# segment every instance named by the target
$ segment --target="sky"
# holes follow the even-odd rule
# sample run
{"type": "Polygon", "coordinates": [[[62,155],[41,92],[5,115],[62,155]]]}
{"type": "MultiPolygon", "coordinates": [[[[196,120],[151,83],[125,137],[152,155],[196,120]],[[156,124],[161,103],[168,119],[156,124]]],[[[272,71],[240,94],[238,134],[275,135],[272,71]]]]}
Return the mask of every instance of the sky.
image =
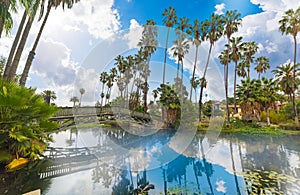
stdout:
{"type": "MultiPolygon", "coordinates": [[[[54,102],[60,106],[72,106],[72,102],[69,101],[72,96],[80,96],[78,88],[85,88],[86,92],[83,96],[83,105],[93,105],[98,100],[100,91],[99,75],[104,70],[108,70],[117,54],[129,54],[136,51],[137,38],[141,33],[142,25],[149,19],[154,19],[162,33],[159,35],[162,43],[165,36],[166,30],[162,22],[162,11],[169,6],[175,7],[178,16],[190,18],[191,23],[196,19],[202,21],[209,18],[212,13],[223,14],[228,10],[238,10],[242,17],[242,25],[234,36],[243,36],[243,41],[256,41],[259,45],[259,50],[255,57],[264,56],[269,57],[271,69],[281,64],[291,61],[293,57],[292,40],[291,36],[282,36],[278,29],[278,22],[287,9],[300,7],[300,1],[296,0],[180,0],[153,0],[149,1],[137,0],[82,0],[71,8],[63,10],[59,7],[51,12],[39,43],[26,86],[37,88],[38,93],[49,89],[55,91],[57,98],[54,102]]],[[[224,48],[226,40],[222,38],[213,46],[210,68],[208,75],[209,86],[206,92],[214,98],[222,99],[224,93],[222,85],[222,78],[223,68],[216,57],[224,48]]],[[[2,36],[0,40],[0,54],[7,57],[22,15],[22,9],[18,14],[14,14],[14,27],[8,36],[2,36]]],[[[28,54],[42,22],[35,20],[19,65],[18,73],[22,72],[28,54]]],[[[150,81],[157,85],[160,81],[162,68],[158,69],[163,61],[162,54],[158,52],[152,61],[150,81]]],[[[208,42],[202,43],[198,60],[197,74],[200,78],[203,71],[203,64],[207,54],[208,42]]],[[[185,78],[187,83],[192,71],[194,48],[190,51],[185,60],[185,78]]],[[[169,50],[167,76],[176,71],[176,60],[169,50]]],[[[258,78],[252,67],[251,78],[258,78]]],[[[229,78],[229,84],[234,82],[232,73],[229,78]]],[[[230,84],[228,93],[232,93],[234,87],[230,84]]],[[[264,76],[272,77],[270,69],[264,76]]],[[[163,51],[163,44],[160,44],[158,51],[163,51]]],[[[228,69],[233,73],[233,65],[228,69]]],[[[297,38],[299,44],[300,40],[299,34],[297,38]]]]}

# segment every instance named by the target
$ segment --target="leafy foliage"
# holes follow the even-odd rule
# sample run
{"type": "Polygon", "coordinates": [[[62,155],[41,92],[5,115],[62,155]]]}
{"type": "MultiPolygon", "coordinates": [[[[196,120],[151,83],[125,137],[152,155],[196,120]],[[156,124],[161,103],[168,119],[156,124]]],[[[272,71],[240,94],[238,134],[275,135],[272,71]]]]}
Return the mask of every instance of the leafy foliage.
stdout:
{"type": "Polygon", "coordinates": [[[21,157],[32,159],[38,159],[40,154],[42,154],[47,145],[47,142],[52,140],[49,134],[59,127],[57,124],[48,120],[52,116],[59,110],[56,107],[47,105],[44,101],[43,96],[35,94],[35,89],[29,89],[18,86],[16,83],[0,80],[0,150],[2,154],[0,160],[2,162],[8,162],[21,157]]]}

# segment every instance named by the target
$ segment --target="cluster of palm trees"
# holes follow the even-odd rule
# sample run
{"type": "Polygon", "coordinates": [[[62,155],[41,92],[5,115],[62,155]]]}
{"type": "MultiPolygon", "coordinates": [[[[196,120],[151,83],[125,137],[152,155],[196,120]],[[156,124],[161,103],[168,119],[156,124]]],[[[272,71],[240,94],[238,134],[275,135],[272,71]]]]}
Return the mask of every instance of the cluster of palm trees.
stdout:
{"type": "Polygon", "coordinates": [[[149,88],[148,79],[150,72],[149,68],[151,55],[153,54],[156,49],[157,43],[156,36],[157,38],[157,28],[153,20],[148,20],[144,26],[142,36],[138,44],[139,48],[138,52],[135,54],[126,56],[126,57],[119,55],[115,58],[115,67],[111,68],[109,72],[101,72],[99,79],[102,84],[100,96],[100,107],[108,104],[111,97],[111,89],[115,83],[118,88],[120,93],[120,97],[126,102],[129,102],[129,109],[134,110],[141,105],[141,96],[142,98],[143,104],[142,108],[145,113],[148,109],[147,96],[149,88]]]}
{"type": "MultiPolygon", "coordinates": [[[[234,104],[234,114],[237,113],[236,104],[237,106],[237,76],[251,80],[250,75],[251,66],[255,65],[254,68],[258,74],[258,80],[261,80],[261,74],[266,72],[270,67],[270,60],[264,56],[255,57],[258,50],[258,43],[251,41],[243,41],[243,37],[233,37],[233,34],[237,32],[242,22],[241,16],[236,10],[232,11],[228,11],[223,15],[211,14],[210,18],[201,22],[198,20],[193,21],[193,25],[189,24],[189,19],[185,17],[178,18],[176,14],[176,10],[171,6],[163,11],[163,22],[168,29],[166,37],[162,84],[169,85],[166,81],[166,61],[169,44],[170,29],[175,28],[177,38],[173,43],[170,50],[177,59],[177,72],[175,82],[180,83],[180,90],[182,86],[184,63],[184,57],[189,51],[191,44],[195,45],[195,58],[191,80],[190,79],[191,86],[189,96],[191,102],[193,90],[195,93],[195,100],[197,103],[197,88],[200,87],[199,102],[199,121],[201,121],[202,105],[203,92],[207,85],[207,81],[206,77],[213,47],[220,38],[224,36],[228,39],[224,49],[219,55],[220,63],[224,65],[224,84],[226,95],[226,108],[227,123],[230,124],[230,112],[228,100],[228,67],[232,62],[234,65],[234,90],[233,94],[234,104]],[[209,43],[209,47],[207,59],[201,76],[198,79],[195,74],[197,65],[198,51],[199,46],[206,41],[209,43]],[[178,75],[181,68],[181,76],[178,75]]],[[[112,68],[109,74],[105,72],[101,73],[100,80],[102,84],[101,99],[101,107],[105,96],[106,100],[104,104],[109,102],[111,87],[116,83],[121,93],[121,97],[130,102],[134,110],[141,103],[140,98],[143,92],[143,109],[147,113],[147,95],[149,88],[147,80],[150,74],[149,65],[151,55],[155,52],[157,44],[156,38],[157,32],[154,21],[150,20],[144,27],[143,36],[139,43],[140,49],[134,56],[130,55],[125,57],[119,56],[115,59],[117,68],[112,68]],[[131,90],[127,89],[132,81],[131,90]],[[104,91],[107,85],[107,92],[104,91]]],[[[280,25],[279,29],[284,33],[291,34],[295,38],[299,29],[299,23],[293,22],[299,19],[300,8],[295,11],[287,11],[283,19],[279,21],[280,25]]],[[[295,105],[296,77],[297,77],[296,62],[296,51],[294,57],[293,74],[291,77],[291,87],[288,94],[295,105]]],[[[152,92],[156,99],[158,95],[163,96],[162,91],[156,90],[152,92]]],[[[283,85],[281,90],[286,91],[286,90],[283,85]]],[[[262,83],[266,82],[266,79],[262,79],[262,83]]],[[[179,86],[173,85],[173,88],[179,86]]],[[[297,112],[294,109],[296,117],[297,112]]],[[[296,45],[296,39],[294,40],[296,45]]]]}
{"type": "Polygon", "coordinates": [[[13,43],[8,57],[6,63],[5,69],[2,77],[7,80],[19,82],[20,86],[25,86],[29,71],[32,64],[39,41],[51,10],[53,7],[56,8],[61,5],[63,9],[66,5],[69,9],[74,5],[72,4],[79,2],[79,0],[47,0],[48,4],[46,5],[46,0],[25,0],[20,1],[12,0],[6,1],[1,1],[0,8],[1,12],[0,15],[0,38],[4,29],[7,35],[9,31],[13,25],[12,14],[17,13],[18,7],[18,2],[25,10],[21,20],[13,43]],[[22,74],[18,77],[16,74],[18,68],[22,53],[25,47],[26,42],[29,35],[32,24],[39,9],[40,6],[40,11],[38,19],[41,20],[44,14],[44,9],[46,8],[46,13],[37,35],[33,46],[27,58],[22,74]]]}
{"type": "Polygon", "coordinates": [[[70,98],[70,102],[73,102],[73,107],[75,107],[77,102],[80,103],[78,105],[80,108],[82,101],[82,97],[85,92],[85,89],[84,88],[80,88],[79,91],[80,94],[80,98],[79,98],[76,96],[74,96],[70,98]]]}

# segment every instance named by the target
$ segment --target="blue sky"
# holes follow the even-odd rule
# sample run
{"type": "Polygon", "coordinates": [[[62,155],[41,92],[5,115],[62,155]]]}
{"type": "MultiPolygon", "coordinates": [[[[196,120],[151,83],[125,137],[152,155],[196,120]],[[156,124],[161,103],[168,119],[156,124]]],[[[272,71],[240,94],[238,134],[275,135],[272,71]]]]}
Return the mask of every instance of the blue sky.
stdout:
{"type": "MultiPolygon", "coordinates": [[[[287,9],[299,7],[300,1],[296,0],[179,0],[153,0],[149,1],[135,0],[82,0],[71,9],[63,10],[59,7],[51,12],[40,41],[26,86],[36,87],[38,92],[48,89],[55,91],[57,95],[56,104],[71,106],[70,97],[74,95],[79,96],[78,88],[83,87],[87,90],[83,98],[83,105],[91,104],[96,101],[99,86],[98,77],[106,64],[103,59],[113,59],[116,51],[112,50],[108,53],[106,44],[115,37],[120,35],[125,36],[125,43],[127,47],[118,48],[121,52],[134,48],[137,40],[135,29],[140,29],[147,19],[154,19],[162,29],[162,11],[169,6],[176,8],[176,12],[179,17],[184,16],[190,18],[191,22],[195,19],[203,20],[208,18],[211,13],[221,14],[229,10],[237,9],[242,15],[242,25],[239,30],[234,36],[243,36],[245,41],[256,41],[259,45],[259,50],[255,57],[264,55],[270,59],[271,70],[283,63],[291,61],[293,56],[291,36],[282,36],[278,29],[278,21],[287,9]]],[[[218,75],[219,81],[223,68],[218,61],[217,56],[224,48],[226,41],[223,37],[213,47],[211,59],[211,91],[222,88],[218,82],[213,82],[214,76],[218,75]]],[[[7,57],[23,11],[18,14],[13,15],[15,24],[9,36],[0,38],[0,54],[7,57]]],[[[41,24],[35,20],[22,56],[18,73],[21,73],[28,54],[41,24]]],[[[200,78],[207,49],[209,44],[205,42],[201,45],[203,53],[199,58],[199,69],[197,73],[200,78]]],[[[193,50],[191,48],[191,55],[186,57],[185,66],[185,74],[188,78],[192,69],[193,50]]],[[[229,78],[229,91],[232,92],[233,74],[229,78]]],[[[169,54],[169,60],[176,69],[174,58],[169,54]]],[[[250,76],[255,79],[257,76],[252,67],[250,76]]],[[[157,76],[156,72],[161,70],[152,69],[153,76],[157,76]]],[[[272,77],[270,69],[264,76],[272,77]]],[[[158,83],[157,78],[153,77],[151,82],[158,83]]],[[[231,73],[233,65],[229,65],[231,73]]],[[[163,59],[156,61],[161,63],[163,59]]],[[[212,94],[208,89],[207,93],[212,94]]],[[[298,44],[300,39],[298,35],[298,44]]]]}

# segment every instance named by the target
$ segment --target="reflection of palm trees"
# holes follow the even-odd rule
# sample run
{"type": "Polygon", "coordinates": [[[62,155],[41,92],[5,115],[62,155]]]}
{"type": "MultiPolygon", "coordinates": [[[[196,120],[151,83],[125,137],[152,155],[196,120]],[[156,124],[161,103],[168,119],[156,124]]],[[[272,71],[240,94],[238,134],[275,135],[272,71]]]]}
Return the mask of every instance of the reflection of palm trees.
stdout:
{"type": "Polygon", "coordinates": [[[233,153],[232,142],[232,136],[229,141],[230,141],[230,151],[231,155],[232,167],[234,176],[235,182],[237,193],[239,195],[241,194],[239,187],[238,181],[237,178],[235,165],[233,153]]]}
{"type": "Polygon", "coordinates": [[[201,151],[203,164],[204,172],[206,175],[207,180],[212,194],[214,195],[214,193],[211,182],[210,178],[213,174],[214,171],[213,170],[212,164],[206,161],[204,150],[201,138],[199,138],[199,144],[200,142],[199,146],[201,146],[201,151]]]}

